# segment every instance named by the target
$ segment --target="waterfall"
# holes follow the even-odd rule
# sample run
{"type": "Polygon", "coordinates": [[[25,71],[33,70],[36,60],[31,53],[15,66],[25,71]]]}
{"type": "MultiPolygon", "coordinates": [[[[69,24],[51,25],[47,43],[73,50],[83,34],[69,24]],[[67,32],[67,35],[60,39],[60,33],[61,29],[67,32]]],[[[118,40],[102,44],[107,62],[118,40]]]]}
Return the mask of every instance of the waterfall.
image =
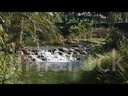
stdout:
{"type": "MultiPolygon", "coordinates": [[[[32,51],[30,50],[26,52],[27,56],[26,54],[26,59],[29,59],[26,61],[30,61],[30,64],[34,65],[38,65],[39,68],[39,66],[46,67],[47,67],[47,69],[59,68],[57,69],[60,70],[58,69],[62,70],[71,70],[72,72],[72,69],[75,65],[76,67],[78,66],[80,62],[79,61],[81,60],[77,59],[77,56],[76,55],[74,56],[75,53],[73,52],[77,52],[72,49],[71,51],[65,48],[50,48],[42,47],[41,49],[37,51],[38,50],[34,49],[32,51]]],[[[81,63],[83,63],[82,61],[81,63]]],[[[85,55],[86,57],[86,54],[85,55]]],[[[82,55],[81,56],[82,58],[82,55]]]]}

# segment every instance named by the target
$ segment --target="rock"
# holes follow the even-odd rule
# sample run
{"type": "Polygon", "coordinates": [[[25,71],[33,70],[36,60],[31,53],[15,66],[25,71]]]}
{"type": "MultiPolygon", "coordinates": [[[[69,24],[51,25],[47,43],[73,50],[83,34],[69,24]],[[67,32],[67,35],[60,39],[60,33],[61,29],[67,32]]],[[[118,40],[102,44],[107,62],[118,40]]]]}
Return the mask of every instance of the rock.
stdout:
{"type": "Polygon", "coordinates": [[[68,50],[70,49],[66,48],[63,47],[62,49],[67,52],[70,51],[68,50]]]}
{"type": "Polygon", "coordinates": [[[34,49],[32,50],[30,51],[32,52],[40,52],[38,50],[34,49]]]}
{"type": "Polygon", "coordinates": [[[77,47],[72,49],[76,50],[74,51],[80,51],[80,48],[77,47]]]}
{"type": "Polygon", "coordinates": [[[79,47],[79,45],[74,44],[72,45],[70,46],[72,47],[79,47]]]}
{"type": "Polygon", "coordinates": [[[65,43],[72,44],[76,44],[78,42],[76,41],[72,41],[68,42],[68,41],[65,43]]]}
{"type": "Polygon", "coordinates": [[[38,55],[37,58],[39,58],[44,57],[42,55],[38,55]]]}
{"type": "Polygon", "coordinates": [[[38,52],[38,55],[43,55],[43,53],[42,52],[38,52]]]}
{"type": "Polygon", "coordinates": [[[74,51],[73,54],[78,54],[78,52],[74,51]]]}
{"type": "Polygon", "coordinates": [[[69,49],[62,47],[64,48],[60,48],[57,50],[64,52],[68,52],[69,50],[69,49]]]}
{"type": "Polygon", "coordinates": [[[31,58],[32,61],[36,61],[36,59],[35,58],[31,58]]]}
{"type": "Polygon", "coordinates": [[[44,61],[48,60],[45,58],[40,59],[43,61],[44,61]]]}
{"type": "Polygon", "coordinates": [[[28,52],[30,56],[31,55],[35,55],[35,53],[33,52],[28,52]]]}
{"type": "Polygon", "coordinates": [[[70,51],[72,52],[76,51],[72,48],[70,48],[70,51]]]}
{"type": "Polygon", "coordinates": [[[61,52],[57,52],[60,54],[58,55],[63,55],[63,53],[61,52]]]}
{"type": "Polygon", "coordinates": [[[38,55],[38,52],[35,52],[35,55],[38,55]]]}
{"type": "Polygon", "coordinates": [[[33,57],[31,55],[27,55],[29,56],[27,57],[31,59],[33,57]]]}
{"type": "Polygon", "coordinates": [[[77,57],[77,54],[73,54],[72,58],[73,57],[77,57]]]}
{"type": "Polygon", "coordinates": [[[30,55],[30,54],[27,50],[23,49],[22,48],[22,52],[26,55],[30,55]]]}
{"type": "Polygon", "coordinates": [[[85,51],[80,51],[80,54],[86,55],[88,53],[85,51]]]}
{"type": "Polygon", "coordinates": [[[71,52],[66,53],[69,54],[71,54],[71,52]]]}
{"type": "Polygon", "coordinates": [[[53,51],[49,49],[48,52],[52,52],[53,51]]]}
{"type": "Polygon", "coordinates": [[[76,59],[76,60],[80,60],[80,57],[79,57],[77,58],[76,59]]]}
{"type": "Polygon", "coordinates": [[[51,49],[51,53],[56,53],[54,52],[58,50],[56,49],[51,49]]]}

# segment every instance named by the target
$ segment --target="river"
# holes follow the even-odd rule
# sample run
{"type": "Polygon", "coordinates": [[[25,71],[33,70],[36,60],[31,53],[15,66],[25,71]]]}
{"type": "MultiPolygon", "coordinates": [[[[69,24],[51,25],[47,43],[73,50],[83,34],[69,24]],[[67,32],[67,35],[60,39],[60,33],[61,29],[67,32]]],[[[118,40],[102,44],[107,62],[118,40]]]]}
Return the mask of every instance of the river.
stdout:
{"type": "MultiPolygon", "coordinates": [[[[79,72],[84,62],[83,59],[79,60],[73,59],[75,60],[69,60],[69,61],[66,59],[61,59],[62,61],[59,61],[57,58],[58,62],[57,62],[55,58],[50,62],[51,61],[42,62],[32,61],[26,60],[26,63],[25,61],[23,65],[22,69],[23,67],[23,71],[22,75],[23,73],[22,79],[23,77],[23,82],[26,84],[74,84],[75,82],[75,85],[80,78],[79,72]],[[66,60],[68,61],[63,61],[65,60],[66,60]]],[[[52,54],[50,54],[48,53],[44,55],[48,56],[46,55],[49,54],[50,55],[46,58],[52,57],[53,59],[52,54]]],[[[48,52],[48,49],[46,52],[46,47],[45,49],[45,53],[48,52]]],[[[55,57],[55,54],[54,55],[55,57]]],[[[34,56],[33,57],[34,59],[34,56]]]]}

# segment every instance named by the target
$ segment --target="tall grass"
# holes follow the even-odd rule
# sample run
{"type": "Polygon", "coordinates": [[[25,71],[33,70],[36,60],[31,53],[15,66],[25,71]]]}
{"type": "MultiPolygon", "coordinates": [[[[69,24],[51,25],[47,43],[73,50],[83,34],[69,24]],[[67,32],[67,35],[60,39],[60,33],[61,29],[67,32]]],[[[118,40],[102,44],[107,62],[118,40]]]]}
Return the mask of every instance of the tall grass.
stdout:
{"type": "Polygon", "coordinates": [[[120,50],[116,50],[114,49],[109,52],[107,52],[103,54],[97,54],[97,56],[95,57],[89,56],[88,60],[86,60],[84,66],[82,67],[81,74],[81,81],[80,79],[79,83],[90,84],[120,84],[127,83],[128,81],[128,73],[127,75],[128,69],[128,43],[127,45],[128,41],[126,44],[127,39],[126,39],[122,41],[120,41],[119,47],[118,49],[120,50]]]}
{"type": "Polygon", "coordinates": [[[6,54],[6,55],[3,53],[1,53],[0,56],[1,60],[0,61],[0,67],[1,65],[0,70],[0,83],[5,84],[13,84],[22,83],[22,81],[20,81],[21,71],[20,63],[20,59],[18,55],[19,54],[13,54],[9,55],[11,54],[6,54]]]}
{"type": "Polygon", "coordinates": [[[12,44],[6,44],[3,38],[1,36],[0,39],[0,49],[4,51],[0,51],[0,83],[3,84],[13,84],[22,83],[22,81],[20,81],[21,71],[23,71],[19,68],[21,68],[20,66],[21,62],[20,53],[18,52],[15,53],[15,51],[12,45],[14,44],[10,43],[12,44]]]}

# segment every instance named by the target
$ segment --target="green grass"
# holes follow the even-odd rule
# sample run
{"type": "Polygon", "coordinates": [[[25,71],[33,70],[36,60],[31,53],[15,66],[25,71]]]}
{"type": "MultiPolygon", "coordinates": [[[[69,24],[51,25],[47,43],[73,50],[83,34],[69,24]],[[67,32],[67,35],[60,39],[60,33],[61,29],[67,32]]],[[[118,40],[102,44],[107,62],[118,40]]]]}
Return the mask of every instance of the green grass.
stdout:
{"type": "Polygon", "coordinates": [[[85,39],[88,41],[101,41],[102,42],[106,40],[105,38],[92,38],[90,39],[85,39]]]}

